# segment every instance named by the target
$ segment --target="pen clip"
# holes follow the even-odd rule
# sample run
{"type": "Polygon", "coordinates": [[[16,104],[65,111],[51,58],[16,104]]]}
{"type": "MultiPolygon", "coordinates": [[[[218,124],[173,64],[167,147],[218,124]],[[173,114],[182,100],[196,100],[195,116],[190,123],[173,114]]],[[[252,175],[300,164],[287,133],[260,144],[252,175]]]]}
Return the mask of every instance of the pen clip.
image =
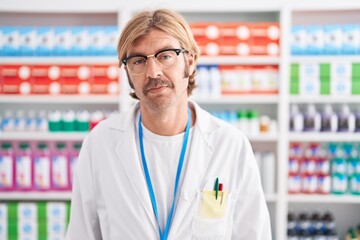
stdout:
{"type": "Polygon", "coordinates": [[[221,199],[220,204],[222,204],[223,200],[223,194],[224,196],[223,187],[223,183],[220,183],[219,186],[219,190],[221,193],[221,199]]]}
{"type": "Polygon", "coordinates": [[[217,200],[219,188],[219,178],[217,177],[215,181],[214,189],[215,193],[215,200],[217,200]]]}

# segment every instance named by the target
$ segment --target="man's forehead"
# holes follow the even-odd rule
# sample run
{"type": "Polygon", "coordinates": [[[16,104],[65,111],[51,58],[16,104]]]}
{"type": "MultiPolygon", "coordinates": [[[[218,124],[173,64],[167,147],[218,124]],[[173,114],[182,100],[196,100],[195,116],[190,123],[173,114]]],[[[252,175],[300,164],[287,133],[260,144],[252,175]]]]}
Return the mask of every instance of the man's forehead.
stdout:
{"type": "Polygon", "coordinates": [[[163,31],[155,29],[154,29],[152,30],[151,30],[146,34],[139,37],[134,40],[131,45],[130,48],[135,48],[143,44],[161,45],[164,44],[166,45],[171,44],[178,44],[179,42],[178,40],[169,34],[163,31]]]}

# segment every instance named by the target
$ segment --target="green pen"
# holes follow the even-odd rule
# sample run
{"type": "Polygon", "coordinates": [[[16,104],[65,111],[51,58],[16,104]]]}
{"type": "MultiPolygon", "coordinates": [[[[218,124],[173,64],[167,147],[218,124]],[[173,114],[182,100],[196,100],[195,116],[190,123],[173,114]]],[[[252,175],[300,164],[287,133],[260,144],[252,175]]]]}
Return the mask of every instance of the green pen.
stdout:
{"type": "Polygon", "coordinates": [[[217,176],[214,187],[215,195],[215,196],[216,201],[218,197],[219,185],[219,180],[217,176]]]}

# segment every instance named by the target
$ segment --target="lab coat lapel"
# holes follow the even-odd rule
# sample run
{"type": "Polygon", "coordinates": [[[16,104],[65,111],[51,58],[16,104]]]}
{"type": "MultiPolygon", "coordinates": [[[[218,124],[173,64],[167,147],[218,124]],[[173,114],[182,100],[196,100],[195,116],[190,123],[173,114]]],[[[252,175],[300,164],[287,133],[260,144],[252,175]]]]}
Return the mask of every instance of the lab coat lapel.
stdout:
{"type": "Polygon", "coordinates": [[[190,149],[189,157],[185,174],[182,188],[178,203],[170,231],[170,238],[180,227],[186,215],[193,213],[189,212],[191,206],[195,203],[196,198],[195,197],[200,190],[202,182],[213,154],[213,147],[207,138],[216,127],[208,118],[210,116],[205,116],[207,113],[200,109],[196,104],[192,103],[195,107],[196,113],[196,125],[193,130],[193,136],[191,142],[189,142],[190,146],[189,151],[190,149]]]}
{"type": "Polygon", "coordinates": [[[134,190],[141,201],[142,205],[145,209],[150,221],[154,227],[158,232],[158,229],[156,221],[149,196],[147,187],[141,164],[139,160],[139,156],[137,148],[136,139],[135,133],[136,131],[134,123],[135,108],[132,117],[124,117],[127,121],[131,120],[133,122],[124,122],[122,126],[124,126],[123,131],[123,135],[119,141],[116,146],[116,153],[122,166],[125,170],[128,179],[134,190]]]}

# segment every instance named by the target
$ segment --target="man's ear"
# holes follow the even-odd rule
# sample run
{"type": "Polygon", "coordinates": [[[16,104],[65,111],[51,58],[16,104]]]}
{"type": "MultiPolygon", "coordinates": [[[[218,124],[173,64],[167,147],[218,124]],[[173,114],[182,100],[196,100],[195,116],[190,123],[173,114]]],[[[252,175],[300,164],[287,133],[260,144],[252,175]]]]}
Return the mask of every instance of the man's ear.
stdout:
{"type": "Polygon", "coordinates": [[[195,69],[195,57],[194,53],[190,52],[187,54],[187,58],[189,69],[189,75],[192,75],[194,73],[195,69]]]}

